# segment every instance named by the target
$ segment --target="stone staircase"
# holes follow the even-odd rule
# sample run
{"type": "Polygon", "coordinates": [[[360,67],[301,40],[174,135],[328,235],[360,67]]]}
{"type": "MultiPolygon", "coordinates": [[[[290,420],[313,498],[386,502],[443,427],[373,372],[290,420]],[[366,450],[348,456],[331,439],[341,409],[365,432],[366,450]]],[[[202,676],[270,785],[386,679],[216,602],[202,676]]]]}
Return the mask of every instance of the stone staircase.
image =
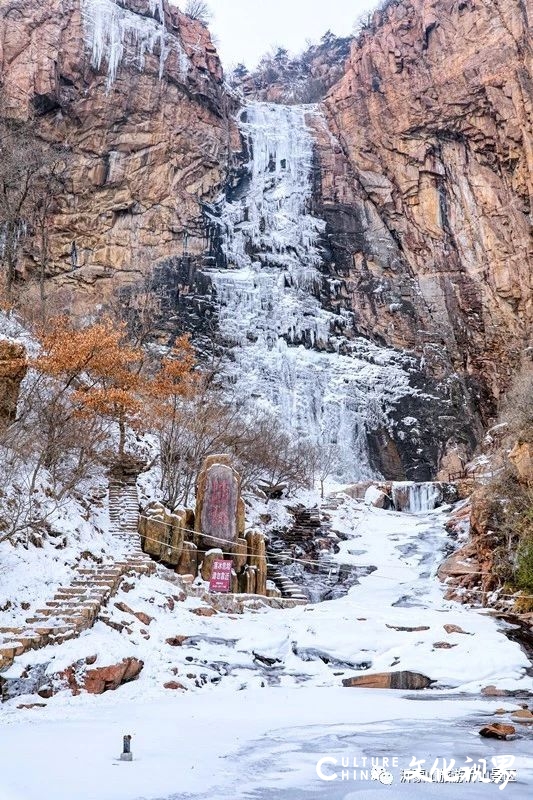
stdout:
{"type": "Polygon", "coordinates": [[[290,550],[268,550],[267,555],[268,567],[267,580],[274,582],[284,598],[308,601],[308,597],[298,585],[288,576],[281,572],[281,568],[285,565],[293,563],[293,558],[290,550]]]}
{"type": "Polygon", "coordinates": [[[269,567],[268,579],[274,582],[285,598],[306,599],[309,603],[341,596],[366,572],[365,568],[358,568],[340,564],[327,554],[336,551],[338,542],[343,536],[332,530],[331,515],[343,505],[344,501],[340,495],[331,495],[321,503],[320,507],[308,508],[301,506],[292,509],[294,516],[294,525],[288,530],[284,530],[272,537],[269,543],[267,555],[269,567]]]}
{"type": "Polygon", "coordinates": [[[283,597],[308,601],[309,597],[302,587],[297,584],[283,569],[295,563],[294,547],[299,552],[303,544],[311,542],[318,535],[321,525],[320,512],[318,508],[309,509],[299,505],[294,511],[294,525],[283,534],[283,539],[272,542],[267,554],[269,568],[267,578],[275,583],[281,592],[283,597]]]}
{"type": "Polygon", "coordinates": [[[284,540],[288,545],[300,545],[305,542],[313,539],[319,533],[321,526],[321,518],[320,511],[317,507],[309,509],[302,506],[294,508],[294,524],[290,530],[285,533],[284,540]]]}
{"type": "Polygon", "coordinates": [[[140,546],[140,539],[138,533],[139,503],[136,485],[136,477],[129,475],[112,474],[109,483],[109,514],[111,525],[110,530],[113,536],[123,541],[127,546],[142,552],[140,546]]]}
{"type": "Polygon", "coordinates": [[[59,644],[78,635],[83,631],[92,627],[110,599],[117,592],[125,576],[139,576],[153,573],[156,568],[156,563],[142,552],[137,528],[138,516],[138,503],[135,479],[131,474],[119,476],[112,474],[109,483],[109,511],[112,535],[117,541],[117,554],[102,563],[95,562],[93,566],[79,566],[73,570],[73,576],[69,585],[59,588],[51,600],[46,602],[43,608],[37,609],[32,617],[26,618],[24,626],[0,628],[0,672],[10,666],[15,658],[32,649],[38,649],[50,644],[59,644]]]}

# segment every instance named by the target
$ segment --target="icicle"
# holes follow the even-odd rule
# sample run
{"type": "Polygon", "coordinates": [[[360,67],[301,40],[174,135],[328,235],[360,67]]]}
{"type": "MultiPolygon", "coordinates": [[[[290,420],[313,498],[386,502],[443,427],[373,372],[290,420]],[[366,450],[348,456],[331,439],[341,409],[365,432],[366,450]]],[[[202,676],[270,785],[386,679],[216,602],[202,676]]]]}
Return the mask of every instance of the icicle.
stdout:
{"type": "Polygon", "coordinates": [[[180,41],[176,36],[169,34],[165,26],[163,0],[150,0],[149,9],[152,17],[143,16],[117,5],[116,0],[82,0],[82,8],[86,45],[91,51],[91,64],[96,70],[100,69],[103,63],[107,63],[107,84],[108,88],[114,83],[120,65],[126,59],[140,71],[144,69],[146,54],[153,54],[159,46],[159,76],[162,77],[166,59],[171,48],[177,52],[181,71],[186,73],[189,63],[180,41]]]}
{"type": "Polygon", "coordinates": [[[414,514],[418,514],[433,510],[441,503],[443,498],[441,484],[433,482],[424,482],[420,483],[410,482],[394,482],[392,486],[392,496],[394,505],[397,510],[414,514]]]}

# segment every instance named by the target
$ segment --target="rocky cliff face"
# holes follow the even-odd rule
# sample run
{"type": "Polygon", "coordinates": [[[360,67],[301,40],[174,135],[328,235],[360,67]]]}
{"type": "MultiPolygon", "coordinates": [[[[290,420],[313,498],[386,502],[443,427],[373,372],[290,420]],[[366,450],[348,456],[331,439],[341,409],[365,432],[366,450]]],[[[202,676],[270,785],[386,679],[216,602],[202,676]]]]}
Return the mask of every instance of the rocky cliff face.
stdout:
{"type": "Polygon", "coordinates": [[[484,415],[506,384],[520,356],[531,343],[533,312],[531,223],[533,178],[533,59],[531,39],[533,8],[528,0],[407,0],[390,2],[353,47],[345,75],[324,101],[330,130],[319,135],[320,199],[327,222],[333,265],[344,279],[337,303],[355,309],[363,331],[390,344],[424,351],[431,362],[449,359],[455,371],[466,376],[484,415]]]}
{"type": "MultiPolygon", "coordinates": [[[[223,183],[234,131],[231,120],[232,102],[224,90],[221,65],[206,28],[163,0],[43,0],[37,4],[30,0],[11,0],[0,8],[0,66],[3,114],[24,119],[35,115],[36,134],[49,141],[65,143],[72,153],[64,190],[50,224],[51,274],[54,286],[72,286],[81,308],[96,296],[105,295],[112,277],[134,278],[165,258],[187,250],[194,253],[204,248],[199,201],[213,197],[223,183]]],[[[32,255],[28,250],[24,267],[31,271],[32,255]]]]}
{"type": "MultiPolygon", "coordinates": [[[[235,125],[237,102],[226,92],[219,61],[206,28],[161,0],[29,0],[9,0],[0,11],[1,98],[5,115],[35,119],[37,137],[66,144],[71,153],[64,189],[50,221],[50,285],[71,292],[67,305],[87,314],[122,280],[134,282],[151,273],[168,288],[167,328],[171,338],[179,325],[217,336],[224,349],[235,348],[226,365],[227,376],[243,383],[243,397],[270,398],[278,416],[293,419],[296,430],[338,431],[347,471],[356,463],[391,478],[429,479],[441,465],[466,461],[522,353],[530,346],[533,317],[531,228],[533,169],[531,3],[523,0],[391,0],[353,45],[345,72],[324,100],[323,111],[251,103],[235,125]]],[[[304,76],[329,86],[340,65],[325,56],[323,43],[304,76]]],[[[261,99],[291,101],[292,69],[286,62],[283,81],[253,88],[261,99]]],[[[29,245],[23,266],[31,273],[33,256],[29,245]]]]}

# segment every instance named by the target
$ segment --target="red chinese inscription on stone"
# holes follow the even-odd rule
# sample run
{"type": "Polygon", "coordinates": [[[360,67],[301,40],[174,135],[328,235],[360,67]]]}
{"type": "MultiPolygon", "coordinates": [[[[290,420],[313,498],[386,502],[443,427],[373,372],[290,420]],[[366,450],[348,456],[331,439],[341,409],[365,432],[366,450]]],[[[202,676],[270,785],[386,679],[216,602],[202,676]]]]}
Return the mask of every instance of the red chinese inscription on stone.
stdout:
{"type": "Polygon", "coordinates": [[[203,501],[201,516],[202,533],[224,541],[232,542],[236,537],[236,518],[238,498],[238,488],[237,481],[233,472],[228,466],[218,464],[211,467],[207,475],[205,494],[203,501]]]}
{"type": "Polygon", "coordinates": [[[226,560],[215,560],[213,566],[213,570],[210,582],[210,591],[227,593],[230,589],[232,565],[232,561],[226,560]]]}

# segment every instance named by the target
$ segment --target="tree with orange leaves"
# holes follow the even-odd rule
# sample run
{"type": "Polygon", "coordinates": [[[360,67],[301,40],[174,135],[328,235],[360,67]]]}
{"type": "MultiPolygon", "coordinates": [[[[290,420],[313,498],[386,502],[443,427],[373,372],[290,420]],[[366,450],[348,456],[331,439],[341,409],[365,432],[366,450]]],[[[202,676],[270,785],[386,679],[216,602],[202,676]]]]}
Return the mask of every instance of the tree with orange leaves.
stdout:
{"type": "Polygon", "coordinates": [[[128,344],[124,326],[114,324],[107,320],[79,329],[74,328],[65,316],[51,321],[41,338],[41,353],[33,362],[34,368],[62,383],[62,395],[69,394],[75,413],[81,416],[95,415],[117,422],[119,429],[119,457],[124,456],[126,425],[137,423],[142,405],[140,394],[143,388],[141,373],[143,362],[143,351],[128,344]]]}
{"type": "Polygon", "coordinates": [[[154,397],[159,399],[167,405],[173,405],[178,398],[189,396],[195,392],[198,384],[198,376],[195,372],[196,357],[188,334],[177,338],[171,351],[167,357],[163,358],[160,370],[151,384],[151,391],[154,397]]]}

